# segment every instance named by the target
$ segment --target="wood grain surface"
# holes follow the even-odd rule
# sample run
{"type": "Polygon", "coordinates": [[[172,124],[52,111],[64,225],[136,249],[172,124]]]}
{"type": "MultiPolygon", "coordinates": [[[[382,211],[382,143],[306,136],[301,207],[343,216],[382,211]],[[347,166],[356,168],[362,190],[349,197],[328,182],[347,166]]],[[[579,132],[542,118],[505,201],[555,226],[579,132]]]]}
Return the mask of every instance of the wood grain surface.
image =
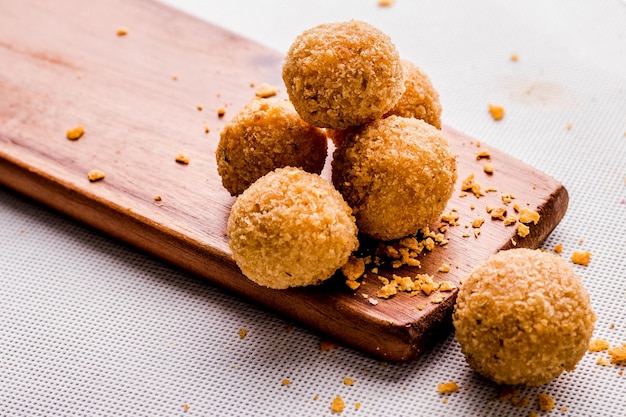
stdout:
{"type": "MultiPolygon", "coordinates": [[[[285,96],[280,76],[283,54],[150,0],[97,0],[86,3],[76,0],[25,0],[20,2],[0,0],[0,183],[77,220],[296,321],[329,338],[389,361],[406,361],[417,357],[448,331],[457,290],[437,294],[445,296],[436,304],[432,295],[401,293],[388,299],[376,299],[379,280],[368,278],[355,292],[348,288],[339,274],[321,286],[280,291],[259,287],[242,276],[231,258],[225,233],[229,211],[234,199],[223,188],[216,169],[214,153],[222,126],[255,95],[254,87],[266,82],[279,88],[279,96],[285,96]],[[78,141],[67,140],[65,131],[82,124],[86,131],[78,141]],[[87,171],[99,168],[107,175],[99,182],[89,182],[87,171]],[[174,161],[180,151],[190,156],[188,165],[174,161]],[[226,114],[220,118],[216,111],[225,106],[226,114]],[[126,36],[116,34],[119,28],[127,28],[126,36]],[[370,304],[370,298],[379,300],[377,305],[370,304]]],[[[421,256],[422,267],[380,268],[380,276],[433,274],[435,281],[448,280],[457,284],[482,260],[501,249],[539,246],[564,215],[569,197],[560,182],[503,153],[450,128],[443,127],[458,158],[459,183],[448,208],[459,213],[459,225],[449,227],[445,234],[449,243],[421,256]],[[491,220],[485,209],[488,205],[502,206],[501,194],[513,194],[516,200],[507,206],[510,215],[513,203],[539,211],[541,219],[524,239],[516,235],[516,226],[505,226],[501,220],[491,220]],[[460,182],[472,173],[483,189],[494,188],[479,199],[470,193],[462,197],[460,182]],[[484,160],[475,157],[479,151],[489,150],[495,173],[483,173],[484,160]],[[477,238],[469,225],[476,216],[486,218],[477,238]],[[437,272],[443,262],[451,266],[450,273],[437,272]]],[[[323,175],[329,178],[328,163],[323,175]]]]}

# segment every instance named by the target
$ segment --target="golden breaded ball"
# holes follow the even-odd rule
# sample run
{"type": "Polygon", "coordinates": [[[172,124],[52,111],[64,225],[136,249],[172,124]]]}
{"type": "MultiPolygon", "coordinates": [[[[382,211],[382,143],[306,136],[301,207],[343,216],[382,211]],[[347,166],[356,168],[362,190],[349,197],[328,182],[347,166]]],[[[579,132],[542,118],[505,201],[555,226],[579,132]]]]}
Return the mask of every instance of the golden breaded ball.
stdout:
{"type": "Polygon", "coordinates": [[[416,234],[438,219],[452,194],[457,177],[456,159],[449,146],[447,139],[441,131],[421,120],[391,116],[366,125],[357,133],[348,136],[335,151],[332,166],[332,182],[353,209],[360,232],[381,240],[390,240],[416,234]]]}
{"type": "Polygon", "coordinates": [[[358,248],[357,230],[351,209],[331,184],[318,175],[306,172],[297,168],[287,167],[278,169],[260,178],[240,195],[232,207],[228,222],[228,230],[233,258],[245,276],[260,285],[276,289],[317,284],[329,278],[348,261],[350,254],[358,248]]]}
{"type": "Polygon", "coordinates": [[[288,166],[299,167],[307,171],[319,174],[322,170],[328,153],[328,141],[323,130],[315,127],[301,119],[290,102],[276,98],[256,99],[249,103],[226,124],[220,134],[220,139],[216,152],[217,168],[224,187],[233,195],[239,195],[257,179],[276,168],[288,166]]]}
{"type": "Polygon", "coordinates": [[[511,249],[495,254],[474,269],[460,287],[453,317],[456,337],[471,368],[499,384],[538,386],[548,383],[565,371],[573,370],[588,348],[596,317],[590,305],[590,297],[570,265],[557,255],[539,250],[523,249],[511,249]]]}
{"type": "Polygon", "coordinates": [[[405,77],[405,91],[398,102],[385,116],[396,115],[404,117],[412,117],[423,120],[439,129],[441,128],[441,120],[442,108],[439,96],[427,74],[416,65],[406,60],[402,60],[402,66],[405,77]]]}
{"type": "Polygon", "coordinates": [[[365,22],[354,20],[351,21],[322,24],[304,32],[295,39],[286,56],[283,67],[282,76],[290,99],[303,119],[316,126],[340,129],[361,125],[367,122],[380,118],[394,106],[404,91],[404,76],[399,55],[389,36],[365,22]]]}

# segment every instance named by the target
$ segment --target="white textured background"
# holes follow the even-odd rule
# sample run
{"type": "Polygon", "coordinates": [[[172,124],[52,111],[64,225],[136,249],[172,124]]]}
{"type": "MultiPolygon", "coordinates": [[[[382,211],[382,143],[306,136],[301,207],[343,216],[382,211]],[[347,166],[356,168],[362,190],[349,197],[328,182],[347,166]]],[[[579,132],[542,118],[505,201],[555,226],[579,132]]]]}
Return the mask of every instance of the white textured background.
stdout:
{"type": "MultiPolygon", "coordinates": [[[[519,390],[531,403],[524,408],[495,399],[498,389],[469,370],[453,336],[412,364],[386,364],[347,348],[319,352],[320,336],[184,273],[0,188],[0,416],[329,416],[331,399],[340,394],[347,404],[342,416],[526,416],[537,410],[536,395],[544,391],[555,399],[556,407],[549,415],[582,416],[626,416],[626,377],[623,366],[598,366],[595,359],[606,354],[588,353],[575,370],[542,387],[519,390]],[[456,380],[461,390],[445,397],[437,393],[437,383],[456,380]],[[354,386],[344,386],[343,377],[354,378],[354,386]],[[241,340],[237,331],[246,327],[248,336],[241,340]]],[[[375,0],[314,1],[168,0],[173,5],[283,52],[299,32],[319,23],[356,18],[367,21],[391,35],[403,57],[413,61],[428,73],[442,98],[444,123],[511,154],[561,181],[571,194],[567,215],[544,245],[549,249],[561,242],[567,260],[573,250],[588,250],[594,253],[589,267],[575,266],[590,294],[598,319],[595,335],[615,345],[626,344],[626,3],[618,0],[539,0],[525,1],[397,0],[391,8],[380,8],[375,0]],[[496,124],[486,110],[490,102],[505,106],[506,117],[496,124]],[[510,60],[512,53],[519,56],[517,63],[510,60]]]]}

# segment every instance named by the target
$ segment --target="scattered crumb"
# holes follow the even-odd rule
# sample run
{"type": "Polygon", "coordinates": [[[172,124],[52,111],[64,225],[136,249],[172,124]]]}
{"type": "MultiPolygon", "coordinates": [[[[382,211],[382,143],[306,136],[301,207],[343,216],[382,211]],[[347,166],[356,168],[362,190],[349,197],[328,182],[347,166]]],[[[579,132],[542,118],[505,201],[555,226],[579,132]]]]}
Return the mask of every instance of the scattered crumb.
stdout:
{"type": "Polygon", "coordinates": [[[126,36],[128,33],[128,29],[125,27],[119,27],[116,32],[117,36],[126,36]]]}
{"type": "Polygon", "coordinates": [[[338,347],[340,345],[337,343],[332,341],[326,340],[322,340],[320,343],[320,351],[323,352],[329,351],[334,349],[338,347]]]}
{"type": "Polygon", "coordinates": [[[319,399],[319,395],[315,395],[313,398],[314,401],[317,401],[319,399]]]}
{"type": "Polygon", "coordinates": [[[183,406],[184,411],[187,412],[189,409],[189,405],[186,403],[184,403],[183,406]]]}
{"type": "Polygon", "coordinates": [[[255,93],[256,96],[262,98],[267,98],[275,96],[277,93],[277,88],[266,83],[262,83],[256,88],[255,93]]]}
{"type": "Polygon", "coordinates": [[[355,410],[359,410],[361,406],[361,403],[360,402],[356,402],[355,405],[355,410]]]}
{"type": "Polygon", "coordinates": [[[446,273],[450,271],[450,267],[447,263],[443,263],[438,269],[439,272],[446,273]]]}
{"type": "Polygon", "coordinates": [[[392,6],[395,1],[396,0],[379,0],[378,3],[379,6],[382,7],[388,7],[392,6]]]}
{"type": "Polygon", "coordinates": [[[554,400],[552,397],[545,393],[539,393],[538,395],[538,399],[539,407],[540,411],[551,411],[554,407],[554,400]]]}
{"type": "Polygon", "coordinates": [[[517,224],[517,218],[513,215],[508,215],[504,220],[504,225],[507,226],[514,225],[516,222],[517,224]]]}
{"type": "Polygon", "coordinates": [[[210,129],[208,125],[206,125],[205,124],[204,129],[205,134],[208,134],[210,131],[210,129]]]}
{"type": "Polygon", "coordinates": [[[343,384],[347,386],[353,386],[355,381],[354,380],[354,379],[347,377],[346,376],[343,380],[343,384]]]}
{"type": "Polygon", "coordinates": [[[494,170],[494,167],[492,163],[488,162],[489,163],[485,163],[483,167],[483,171],[488,174],[493,174],[494,170]]]}
{"type": "Polygon", "coordinates": [[[439,287],[439,291],[445,292],[450,291],[451,291],[456,288],[456,285],[453,283],[449,281],[441,281],[439,287]]]}
{"type": "Polygon", "coordinates": [[[567,406],[563,406],[561,409],[562,413],[565,413],[568,409],[568,407],[567,406]]]}
{"type": "Polygon", "coordinates": [[[89,171],[88,170],[87,176],[90,182],[94,182],[99,181],[105,178],[105,173],[102,171],[97,169],[93,169],[89,171]]]}
{"type": "Polygon", "coordinates": [[[74,141],[79,139],[84,135],[85,131],[84,126],[80,125],[78,125],[72,129],[67,130],[66,135],[67,139],[70,140],[74,141]]]}
{"type": "Polygon", "coordinates": [[[217,109],[217,114],[219,118],[223,118],[226,113],[226,108],[222,106],[217,109]]]}
{"type": "Polygon", "coordinates": [[[175,160],[176,162],[181,164],[185,165],[189,164],[189,158],[187,154],[183,152],[180,152],[176,155],[175,160]]]}
{"type": "Polygon", "coordinates": [[[288,379],[284,379],[281,381],[281,385],[286,386],[290,385],[291,383],[292,382],[288,379]]]}
{"type": "Polygon", "coordinates": [[[172,80],[177,81],[178,80],[178,76],[177,75],[173,75],[172,78],[172,80]]]}
{"type": "Polygon", "coordinates": [[[513,53],[510,57],[511,61],[516,62],[517,62],[519,58],[518,54],[513,53]]]}
{"type": "Polygon", "coordinates": [[[343,400],[340,396],[336,396],[333,400],[330,407],[332,412],[336,413],[340,413],[344,411],[345,405],[345,404],[343,400]]]}
{"type": "Polygon", "coordinates": [[[162,197],[159,195],[155,195],[154,197],[154,201],[157,201],[158,202],[162,201],[162,197]]]}
{"type": "Polygon", "coordinates": [[[515,197],[513,194],[509,193],[510,194],[502,194],[501,197],[502,202],[506,205],[510,204],[515,197]]]}
{"type": "Polygon", "coordinates": [[[609,348],[610,345],[609,345],[608,341],[601,339],[592,339],[590,343],[588,349],[591,352],[598,352],[603,351],[609,348]]]}
{"type": "Polygon", "coordinates": [[[530,228],[524,224],[522,223],[518,223],[517,226],[517,235],[522,238],[527,236],[529,234],[530,230],[530,228]]]}
{"type": "Polygon", "coordinates": [[[596,361],[597,364],[602,366],[606,366],[610,363],[604,358],[605,357],[599,356],[596,361]]]}
{"type": "Polygon", "coordinates": [[[566,126],[567,131],[568,130],[571,130],[573,126],[572,123],[568,123],[566,126]]]}
{"type": "Polygon", "coordinates": [[[574,251],[571,256],[571,261],[575,264],[586,266],[589,264],[592,253],[588,251],[574,251]]]}
{"type": "Polygon", "coordinates": [[[345,265],[341,267],[341,271],[345,278],[349,281],[355,281],[361,277],[365,271],[365,260],[351,255],[345,265]]]}
{"type": "Polygon", "coordinates": [[[614,364],[626,365],[626,343],[621,346],[614,347],[608,348],[608,352],[611,357],[611,363],[614,364]]]}
{"type": "Polygon", "coordinates": [[[247,329],[245,328],[241,328],[238,333],[240,339],[244,339],[247,335],[247,329]]]}
{"type": "Polygon", "coordinates": [[[484,218],[480,217],[473,219],[471,226],[472,225],[473,228],[480,228],[483,224],[485,220],[484,218]]]}
{"type": "Polygon", "coordinates": [[[562,244],[558,244],[554,246],[554,252],[558,254],[562,253],[563,249],[563,245],[562,244]]]}
{"type": "Polygon", "coordinates": [[[458,391],[458,386],[456,382],[452,381],[449,382],[441,383],[440,382],[437,386],[439,393],[443,394],[447,394],[458,391]]]}
{"type": "Polygon", "coordinates": [[[479,160],[484,158],[489,159],[491,156],[490,152],[487,150],[482,150],[476,153],[476,159],[479,160]]]}
{"type": "Polygon", "coordinates": [[[464,191],[470,191],[478,198],[484,195],[481,190],[481,188],[480,184],[474,181],[474,174],[470,174],[467,178],[464,179],[461,186],[461,190],[464,191]]]}
{"type": "Polygon", "coordinates": [[[579,244],[580,244],[584,243],[585,239],[582,237],[578,239],[579,244]]]}
{"type": "Polygon", "coordinates": [[[386,299],[392,296],[397,294],[397,289],[395,285],[391,284],[385,284],[377,293],[377,297],[386,299]]]}
{"type": "Polygon", "coordinates": [[[497,208],[493,208],[489,211],[489,215],[490,213],[492,219],[503,220],[505,220],[506,213],[507,211],[506,207],[499,207],[497,208]]]}
{"type": "Polygon", "coordinates": [[[368,300],[369,303],[374,306],[378,305],[378,300],[374,299],[370,297],[368,300]]]}
{"type": "Polygon", "coordinates": [[[539,213],[535,211],[525,207],[523,207],[519,209],[519,221],[526,224],[531,222],[535,224],[537,224],[540,218],[540,217],[539,213]]]}
{"type": "Polygon", "coordinates": [[[201,104],[197,104],[197,105],[196,107],[198,111],[202,111],[203,110],[203,106],[201,104]]]}
{"type": "Polygon", "coordinates": [[[501,120],[504,116],[504,109],[502,106],[491,104],[490,103],[488,108],[493,120],[497,121],[501,120]]]}

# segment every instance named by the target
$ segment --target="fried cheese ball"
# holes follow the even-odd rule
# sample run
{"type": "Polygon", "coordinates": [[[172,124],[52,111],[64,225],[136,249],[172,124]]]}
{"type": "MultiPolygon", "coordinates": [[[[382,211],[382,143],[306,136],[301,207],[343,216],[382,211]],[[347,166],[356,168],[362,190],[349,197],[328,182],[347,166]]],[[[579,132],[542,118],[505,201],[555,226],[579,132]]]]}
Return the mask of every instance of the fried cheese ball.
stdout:
{"type": "Polygon", "coordinates": [[[399,55],[389,36],[367,23],[361,21],[354,20],[346,22],[325,23],[305,31],[296,38],[286,55],[282,71],[282,76],[290,99],[298,112],[304,120],[316,126],[340,129],[361,125],[367,122],[380,118],[394,106],[404,91],[404,76],[399,55]]]}
{"type": "Polygon", "coordinates": [[[233,258],[245,276],[260,285],[276,289],[319,284],[330,277],[347,262],[351,253],[358,248],[357,230],[351,208],[331,184],[318,175],[294,167],[286,167],[272,171],[255,182],[238,197],[232,207],[228,221],[228,231],[233,258]]]}
{"type": "Polygon", "coordinates": [[[366,124],[359,132],[348,136],[335,151],[332,166],[332,182],[353,209],[360,232],[381,240],[392,240],[415,234],[427,227],[440,216],[452,194],[457,177],[456,159],[450,148],[447,140],[441,131],[421,120],[392,116],[366,124]]]}
{"type": "Polygon", "coordinates": [[[499,384],[537,386],[548,383],[565,371],[573,370],[588,348],[596,317],[590,305],[590,297],[570,265],[557,255],[543,251],[520,248],[502,251],[492,256],[473,270],[460,288],[453,316],[456,337],[470,367],[479,373],[499,384]]]}
{"type": "Polygon", "coordinates": [[[404,117],[412,117],[423,120],[439,129],[441,128],[441,118],[442,108],[439,96],[427,74],[416,65],[406,60],[402,60],[402,66],[405,77],[405,91],[398,102],[385,116],[396,115],[404,117]]]}
{"type": "Polygon", "coordinates": [[[215,153],[218,172],[221,177],[223,186],[233,195],[239,195],[257,179],[276,168],[288,166],[300,167],[306,171],[319,174],[323,168],[328,152],[328,141],[323,130],[315,127],[301,119],[290,102],[276,98],[256,99],[249,103],[226,124],[220,134],[220,140],[215,153]]]}

